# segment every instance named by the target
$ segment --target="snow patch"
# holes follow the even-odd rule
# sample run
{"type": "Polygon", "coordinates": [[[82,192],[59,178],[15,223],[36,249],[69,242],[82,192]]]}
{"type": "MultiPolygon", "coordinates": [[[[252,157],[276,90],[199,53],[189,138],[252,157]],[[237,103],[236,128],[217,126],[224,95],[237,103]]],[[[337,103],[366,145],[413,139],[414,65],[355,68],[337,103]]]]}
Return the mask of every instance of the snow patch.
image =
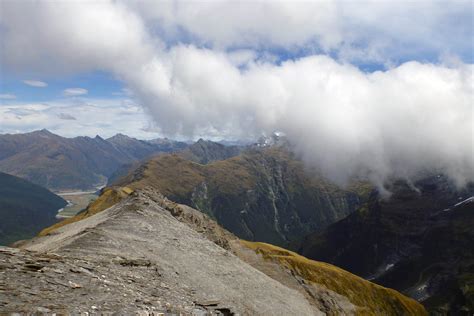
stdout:
{"type": "Polygon", "coordinates": [[[472,196],[454,205],[454,207],[456,207],[467,204],[472,203],[474,203],[474,196],[472,196]]]}
{"type": "Polygon", "coordinates": [[[394,267],[394,265],[392,262],[391,264],[387,264],[384,270],[387,271],[394,267]]]}

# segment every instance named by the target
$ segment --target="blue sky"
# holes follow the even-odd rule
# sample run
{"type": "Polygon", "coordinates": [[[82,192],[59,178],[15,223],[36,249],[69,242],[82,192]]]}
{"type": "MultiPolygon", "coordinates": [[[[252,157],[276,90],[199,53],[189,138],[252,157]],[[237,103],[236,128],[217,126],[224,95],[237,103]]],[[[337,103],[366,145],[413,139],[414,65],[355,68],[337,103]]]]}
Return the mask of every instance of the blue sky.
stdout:
{"type": "Polygon", "coordinates": [[[0,82],[0,89],[2,94],[12,94],[16,96],[16,101],[21,102],[43,102],[51,100],[55,100],[64,98],[63,91],[69,88],[80,88],[88,90],[87,96],[93,98],[114,98],[123,97],[122,90],[124,87],[122,83],[114,79],[111,75],[104,72],[95,71],[93,72],[67,76],[61,77],[53,77],[47,78],[29,77],[26,75],[20,75],[8,73],[3,73],[0,82]],[[26,80],[35,80],[47,83],[47,87],[37,87],[31,86],[23,82],[26,80]]]}

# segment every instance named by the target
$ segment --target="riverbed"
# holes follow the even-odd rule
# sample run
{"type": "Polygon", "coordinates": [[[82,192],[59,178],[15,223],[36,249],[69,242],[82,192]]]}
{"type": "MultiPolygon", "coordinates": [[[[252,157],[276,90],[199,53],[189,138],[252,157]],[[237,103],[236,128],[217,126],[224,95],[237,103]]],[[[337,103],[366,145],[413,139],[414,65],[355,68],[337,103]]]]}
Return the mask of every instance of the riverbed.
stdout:
{"type": "Polygon", "coordinates": [[[63,208],[58,211],[57,218],[67,218],[72,217],[78,213],[86,208],[89,204],[91,202],[97,199],[98,195],[96,195],[96,191],[79,191],[75,192],[65,192],[57,194],[64,199],[69,203],[63,208]]]}

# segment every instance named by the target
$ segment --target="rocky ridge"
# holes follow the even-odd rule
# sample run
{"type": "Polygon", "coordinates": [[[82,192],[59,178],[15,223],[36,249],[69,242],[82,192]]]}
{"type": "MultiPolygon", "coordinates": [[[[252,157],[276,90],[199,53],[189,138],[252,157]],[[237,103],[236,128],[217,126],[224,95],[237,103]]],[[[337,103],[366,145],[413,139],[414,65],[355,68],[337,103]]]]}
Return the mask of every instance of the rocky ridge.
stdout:
{"type": "MultiPolygon", "coordinates": [[[[317,315],[327,313],[353,315],[361,310],[347,297],[321,284],[302,280],[302,274],[296,269],[292,272],[286,267],[265,259],[264,255],[253,246],[240,241],[201,212],[168,200],[152,189],[142,189],[137,191],[108,209],[78,221],[59,228],[46,236],[36,238],[24,244],[21,249],[0,248],[0,311],[4,312],[125,313],[145,312],[181,313],[187,315],[223,314],[258,315],[317,315]],[[305,284],[309,291],[300,285],[305,284]]],[[[414,301],[400,295],[392,295],[367,281],[354,279],[354,282],[366,282],[373,293],[385,293],[377,304],[379,309],[390,314],[395,306],[407,313],[412,309],[424,313],[423,308],[414,301]]],[[[345,271],[341,277],[348,279],[351,275],[345,271]]],[[[377,310],[372,308],[370,312],[375,315],[377,310]]]]}

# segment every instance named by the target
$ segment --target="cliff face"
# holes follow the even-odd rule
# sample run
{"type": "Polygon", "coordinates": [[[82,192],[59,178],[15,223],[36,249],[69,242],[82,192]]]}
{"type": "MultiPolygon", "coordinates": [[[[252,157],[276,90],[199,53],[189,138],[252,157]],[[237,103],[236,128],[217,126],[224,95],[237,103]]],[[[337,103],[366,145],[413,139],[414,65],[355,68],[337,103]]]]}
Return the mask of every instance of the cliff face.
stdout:
{"type": "Polygon", "coordinates": [[[151,188],[136,191],[113,206],[50,232],[47,236],[37,238],[23,245],[23,250],[0,247],[1,270],[0,287],[0,309],[5,312],[119,313],[152,312],[181,313],[187,315],[204,315],[211,312],[218,315],[316,315],[331,314],[336,315],[425,314],[423,307],[414,301],[394,291],[380,287],[333,266],[309,260],[280,248],[268,245],[240,241],[204,214],[189,207],[171,202],[151,188]]]}
{"type": "Polygon", "coordinates": [[[257,240],[285,246],[312,232],[320,231],[328,225],[346,216],[356,210],[363,200],[364,191],[370,191],[367,185],[360,184],[346,190],[339,188],[314,172],[306,170],[302,162],[298,160],[286,149],[279,147],[249,150],[238,156],[204,165],[198,164],[176,155],[164,155],[154,158],[138,168],[119,184],[137,188],[152,186],[174,201],[189,205],[209,215],[225,228],[242,238],[250,240],[257,240]]]}
{"type": "Polygon", "coordinates": [[[474,185],[459,191],[442,176],[432,176],[420,180],[413,185],[409,185],[402,181],[397,182],[391,187],[392,195],[390,199],[381,199],[374,193],[369,202],[357,212],[330,226],[322,233],[313,234],[304,239],[299,248],[299,252],[308,257],[331,263],[383,285],[399,290],[421,301],[435,314],[468,314],[474,312],[474,230],[474,197],[474,185]]]}

